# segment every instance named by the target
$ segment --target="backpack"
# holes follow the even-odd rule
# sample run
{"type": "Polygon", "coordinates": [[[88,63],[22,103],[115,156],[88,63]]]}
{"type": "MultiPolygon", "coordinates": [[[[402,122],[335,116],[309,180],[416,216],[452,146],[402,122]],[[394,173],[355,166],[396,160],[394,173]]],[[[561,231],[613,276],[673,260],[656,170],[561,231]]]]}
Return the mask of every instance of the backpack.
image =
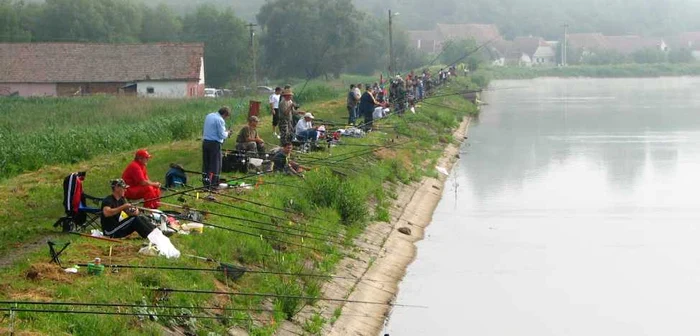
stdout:
{"type": "Polygon", "coordinates": [[[183,168],[176,165],[171,165],[171,168],[166,172],[165,179],[166,182],[165,187],[168,188],[178,187],[187,185],[187,177],[185,172],[183,168]]]}

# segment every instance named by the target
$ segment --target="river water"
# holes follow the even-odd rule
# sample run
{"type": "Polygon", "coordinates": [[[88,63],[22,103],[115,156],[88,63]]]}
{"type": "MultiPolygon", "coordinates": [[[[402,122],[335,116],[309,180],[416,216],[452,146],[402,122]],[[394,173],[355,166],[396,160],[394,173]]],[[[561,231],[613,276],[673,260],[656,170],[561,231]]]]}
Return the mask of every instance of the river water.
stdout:
{"type": "Polygon", "coordinates": [[[482,97],[488,104],[469,130],[469,138],[462,148],[462,158],[449,177],[425,239],[418,244],[418,255],[400,286],[397,302],[425,305],[428,309],[395,307],[385,331],[392,336],[423,335],[700,335],[700,77],[641,79],[544,79],[494,82],[482,97]]]}

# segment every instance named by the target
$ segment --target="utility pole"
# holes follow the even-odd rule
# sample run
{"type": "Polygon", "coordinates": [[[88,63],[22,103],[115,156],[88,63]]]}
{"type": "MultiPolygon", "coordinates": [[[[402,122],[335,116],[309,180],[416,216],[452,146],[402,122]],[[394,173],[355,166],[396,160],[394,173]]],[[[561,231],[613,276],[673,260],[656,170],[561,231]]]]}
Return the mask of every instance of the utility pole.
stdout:
{"type": "Polygon", "coordinates": [[[389,24],[389,59],[388,74],[388,78],[391,78],[393,75],[392,71],[393,69],[393,49],[392,28],[392,14],[391,9],[388,10],[389,24]]]}
{"type": "Polygon", "coordinates": [[[246,25],[249,29],[250,37],[250,46],[249,44],[252,59],[253,75],[253,86],[257,86],[257,79],[256,58],[256,53],[254,39],[255,34],[254,29],[254,27],[258,25],[251,23],[250,23],[246,25]]]}
{"type": "Polygon", "coordinates": [[[564,26],[564,35],[562,47],[562,66],[567,66],[567,41],[568,29],[569,25],[564,23],[563,28],[564,26]]]}

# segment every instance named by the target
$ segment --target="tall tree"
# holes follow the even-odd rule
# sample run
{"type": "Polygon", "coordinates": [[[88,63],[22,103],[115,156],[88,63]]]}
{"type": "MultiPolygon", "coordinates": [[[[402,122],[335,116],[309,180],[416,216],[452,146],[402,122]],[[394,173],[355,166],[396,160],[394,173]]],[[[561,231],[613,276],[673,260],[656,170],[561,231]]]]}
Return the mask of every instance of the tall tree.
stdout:
{"type": "Polygon", "coordinates": [[[245,23],[236,17],[230,8],[222,11],[211,5],[202,5],[192,14],[186,15],[183,20],[183,41],[205,42],[205,77],[208,85],[222,86],[237,77],[244,75],[250,68],[251,60],[248,51],[248,36],[245,23]]]}
{"type": "Polygon", "coordinates": [[[292,76],[313,78],[326,74],[338,74],[352,64],[354,57],[367,50],[357,50],[360,44],[359,25],[363,16],[349,1],[337,0],[276,0],[265,3],[257,17],[257,21],[263,28],[264,34],[261,40],[267,66],[276,76],[292,76]]]}
{"type": "Polygon", "coordinates": [[[21,13],[25,10],[25,4],[22,2],[15,2],[11,0],[0,0],[0,42],[26,42],[31,40],[31,32],[23,25],[21,13]]]}
{"type": "Polygon", "coordinates": [[[170,7],[162,3],[154,8],[144,6],[143,11],[143,22],[140,33],[140,41],[145,42],[179,41],[182,31],[182,24],[181,20],[170,7]]]}

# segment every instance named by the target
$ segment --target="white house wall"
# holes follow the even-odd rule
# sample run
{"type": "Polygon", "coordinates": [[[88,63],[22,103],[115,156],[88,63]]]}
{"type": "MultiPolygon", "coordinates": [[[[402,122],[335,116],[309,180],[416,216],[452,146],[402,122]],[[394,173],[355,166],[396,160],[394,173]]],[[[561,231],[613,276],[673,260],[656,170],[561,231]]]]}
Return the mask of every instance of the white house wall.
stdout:
{"type": "Polygon", "coordinates": [[[169,98],[183,98],[188,96],[188,87],[187,82],[183,81],[145,81],[137,83],[137,92],[139,96],[169,98]],[[148,93],[148,88],[153,88],[153,93],[148,93]]]}

